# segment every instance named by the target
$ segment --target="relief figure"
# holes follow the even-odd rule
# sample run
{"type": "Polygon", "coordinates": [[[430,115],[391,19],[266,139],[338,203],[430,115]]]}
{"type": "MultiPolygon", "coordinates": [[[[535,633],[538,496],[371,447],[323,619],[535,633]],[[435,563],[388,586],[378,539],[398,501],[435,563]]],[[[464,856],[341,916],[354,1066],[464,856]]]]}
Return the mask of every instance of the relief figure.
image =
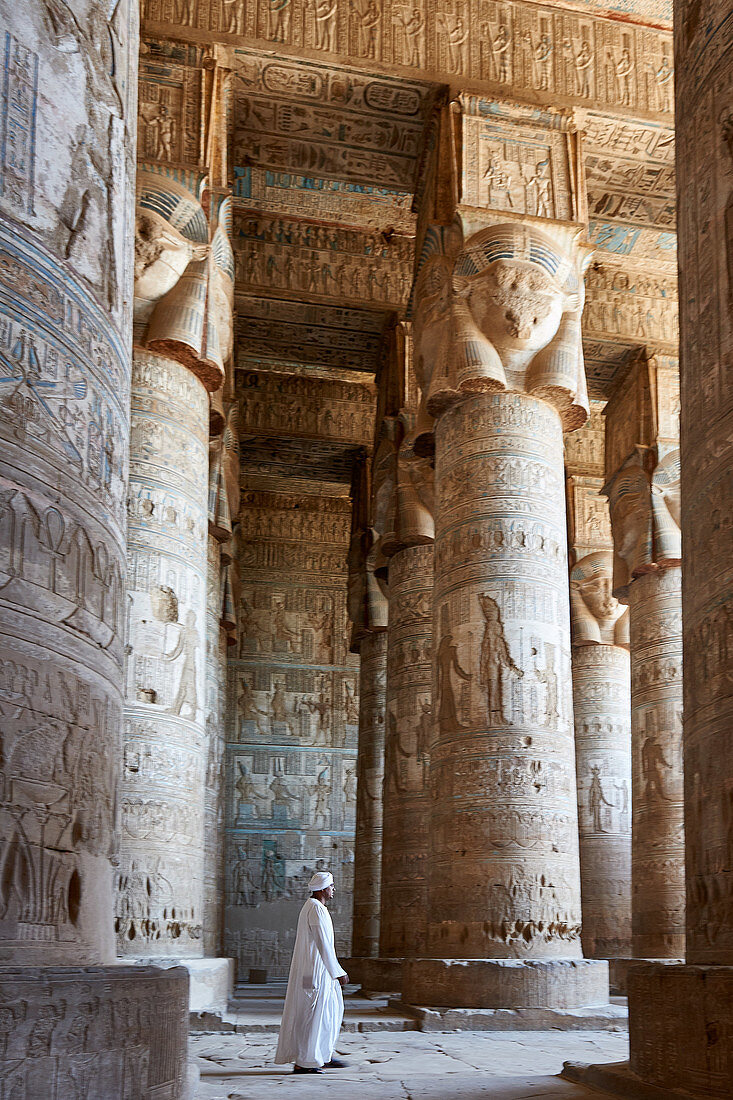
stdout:
{"type": "Polygon", "coordinates": [[[441,728],[447,732],[460,730],[466,728],[459,720],[456,709],[456,703],[452,683],[452,673],[454,672],[463,680],[467,682],[472,681],[472,674],[466,672],[459,663],[457,652],[457,647],[453,642],[452,634],[448,633],[442,636],[436,655],[437,665],[438,721],[441,728]]]}
{"type": "Polygon", "coordinates": [[[479,596],[479,602],[485,621],[485,625],[480,654],[480,682],[486,693],[488,724],[493,725],[506,723],[503,705],[503,692],[506,675],[511,672],[521,678],[524,674],[512,659],[506,639],[498,605],[492,597],[484,593],[479,596]]]}

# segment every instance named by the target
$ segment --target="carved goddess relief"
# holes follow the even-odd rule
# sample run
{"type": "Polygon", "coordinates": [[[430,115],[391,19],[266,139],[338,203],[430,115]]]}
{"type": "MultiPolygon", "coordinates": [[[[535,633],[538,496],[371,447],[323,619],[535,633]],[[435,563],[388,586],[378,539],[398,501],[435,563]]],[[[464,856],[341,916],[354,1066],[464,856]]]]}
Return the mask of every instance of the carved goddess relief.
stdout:
{"type": "Polygon", "coordinates": [[[521,678],[524,674],[512,659],[505,636],[499,606],[492,597],[485,593],[478,597],[485,624],[480,653],[480,681],[486,695],[487,711],[489,725],[501,725],[506,723],[503,704],[504,685],[509,673],[513,673],[521,678]]]}
{"type": "Polygon", "coordinates": [[[625,646],[629,644],[629,622],[628,609],[621,605],[613,594],[613,555],[611,551],[600,551],[581,558],[573,567],[570,574],[570,592],[572,639],[574,645],[608,644],[625,646]]]}
{"type": "MultiPolygon", "coordinates": [[[[553,404],[559,411],[566,431],[581,426],[589,412],[579,323],[584,302],[583,275],[590,251],[578,242],[578,231],[557,226],[539,228],[512,223],[481,230],[462,244],[459,227],[429,233],[424,251],[428,253],[416,284],[417,307],[414,324],[416,372],[425,396],[421,419],[437,415],[465,393],[511,390],[533,394],[553,404]]],[[[539,179],[534,205],[550,201],[539,179]]]]}

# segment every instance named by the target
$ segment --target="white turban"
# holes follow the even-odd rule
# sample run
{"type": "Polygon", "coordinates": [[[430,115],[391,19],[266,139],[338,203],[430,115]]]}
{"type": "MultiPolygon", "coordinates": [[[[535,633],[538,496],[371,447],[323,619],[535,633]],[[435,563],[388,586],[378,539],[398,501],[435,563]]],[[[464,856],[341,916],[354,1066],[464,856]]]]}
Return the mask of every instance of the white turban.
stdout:
{"type": "Polygon", "coordinates": [[[325,889],[333,884],[334,881],[333,876],[330,872],[316,872],[311,879],[309,883],[309,888],[311,892],[315,892],[325,889]]]}

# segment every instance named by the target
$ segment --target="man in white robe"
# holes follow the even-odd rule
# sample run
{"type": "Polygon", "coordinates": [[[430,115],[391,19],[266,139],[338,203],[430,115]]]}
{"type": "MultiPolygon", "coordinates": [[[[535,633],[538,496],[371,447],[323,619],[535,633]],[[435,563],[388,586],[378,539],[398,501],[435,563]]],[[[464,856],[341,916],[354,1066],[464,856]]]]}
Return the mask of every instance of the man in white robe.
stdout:
{"type": "Polygon", "coordinates": [[[277,1064],[294,1063],[294,1073],[320,1073],[323,1067],[339,1068],[345,1064],[332,1057],[344,1014],[342,987],[348,983],[348,976],[339,963],[335,953],[333,924],[325,904],[334,895],[333,878],[330,872],[317,872],[310,881],[311,896],[305,903],[300,912],[275,1060],[277,1064]]]}

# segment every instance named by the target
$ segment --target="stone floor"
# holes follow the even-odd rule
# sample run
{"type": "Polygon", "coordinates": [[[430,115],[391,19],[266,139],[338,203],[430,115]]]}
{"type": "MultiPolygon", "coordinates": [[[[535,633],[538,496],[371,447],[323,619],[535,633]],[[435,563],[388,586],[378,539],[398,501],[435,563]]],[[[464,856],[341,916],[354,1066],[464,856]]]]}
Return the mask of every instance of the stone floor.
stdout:
{"type": "Polygon", "coordinates": [[[314,1100],[325,1096],[333,1100],[511,1100],[587,1100],[599,1094],[557,1078],[565,1060],[594,1063],[623,1061],[628,1055],[627,1035],[623,1032],[588,1032],[529,1031],[477,1033],[459,1032],[425,1034],[413,1031],[379,1031],[342,1033],[337,1051],[349,1064],[347,1069],[326,1071],[321,1076],[292,1076],[288,1067],[275,1067],[273,1060],[277,1037],[268,1031],[220,1034],[192,1033],[190,1053],[201,1075],[195,1100],[275,1100],[296,1095],[299,1100],[314,1100]]]}

